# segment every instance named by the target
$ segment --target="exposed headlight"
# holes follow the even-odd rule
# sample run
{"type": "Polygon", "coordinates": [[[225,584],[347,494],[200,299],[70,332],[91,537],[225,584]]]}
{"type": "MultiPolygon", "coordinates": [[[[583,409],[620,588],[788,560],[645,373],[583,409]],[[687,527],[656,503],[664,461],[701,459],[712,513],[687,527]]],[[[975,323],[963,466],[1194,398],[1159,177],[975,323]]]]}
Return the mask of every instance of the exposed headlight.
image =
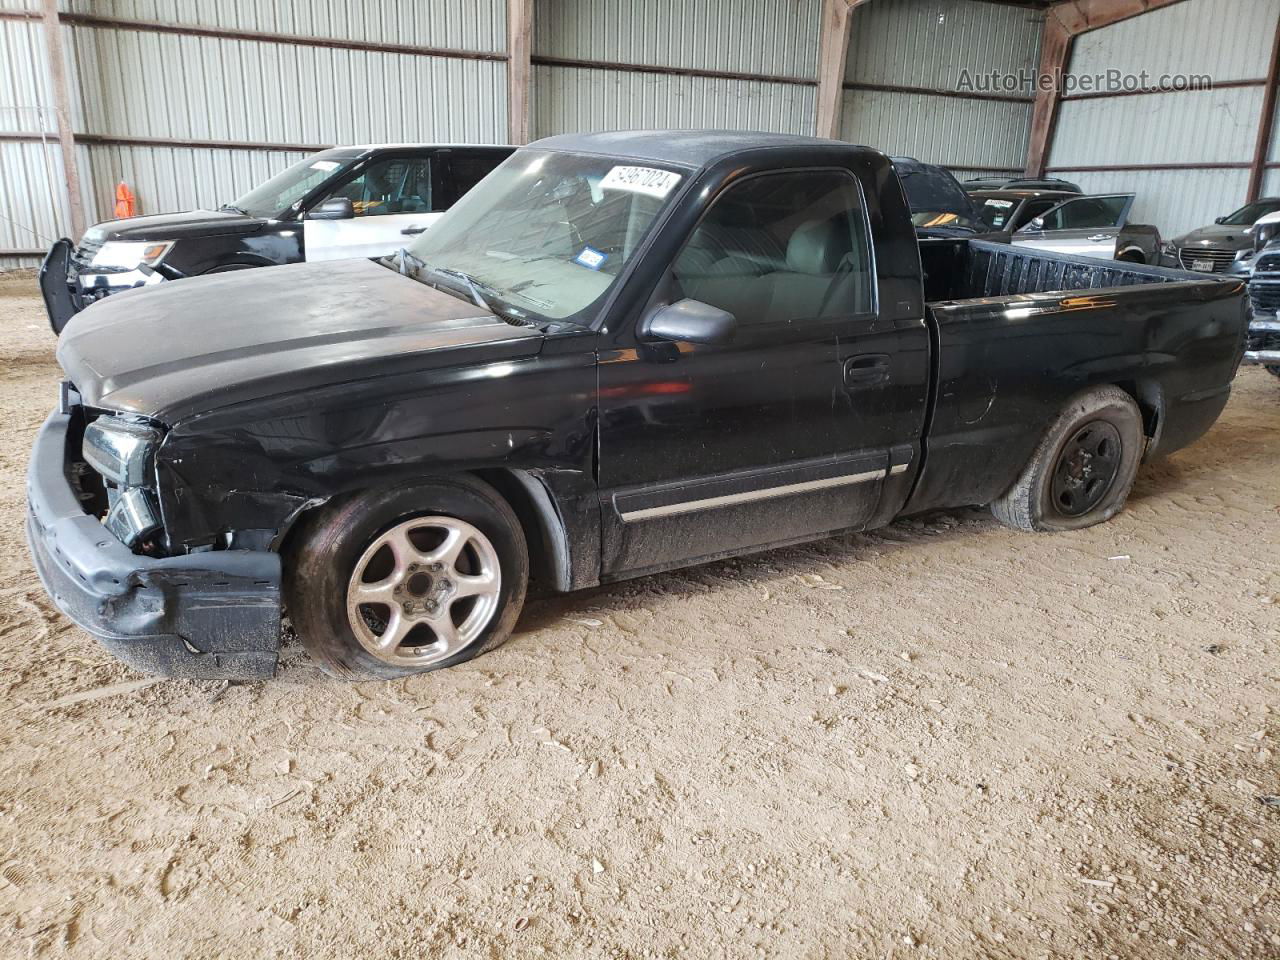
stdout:
{"type": "Polygon", "coordinates": [[[1174,242],[1164,242],[1161,247],[1161,251],[1162,255],[1170,257],[1176,257],[1177,248],[1174,242]]]}
{"type": "Polygon", "coordinates": [[[82,454],[86,462],[106,480],[120,487],[145,487],[150,476],[155,453],[161,439],[161,432],[151,425],[112,416],[101,416],[86,428],[82,445],[82,454]]]}
{"type": "Polygon", "coordinates": [[[162,437],[161,431],[148,423],[106,414],[98,418],[86,428],[82,444],[82,454],[85,461],[107,481],[108,512],[103,522],[109,531],[124,544],[131,547],[160,526],[152,494],[147,488],[154,469],[154,459],[162,437]]]}
{"type": "Polygon", "coordinates": [[[91,261],[91,267],[110,269],[133,270],[141,266],[155,267],[162,261],[176,241],[142,242],[108,241],[100,248],[91,261]]]}

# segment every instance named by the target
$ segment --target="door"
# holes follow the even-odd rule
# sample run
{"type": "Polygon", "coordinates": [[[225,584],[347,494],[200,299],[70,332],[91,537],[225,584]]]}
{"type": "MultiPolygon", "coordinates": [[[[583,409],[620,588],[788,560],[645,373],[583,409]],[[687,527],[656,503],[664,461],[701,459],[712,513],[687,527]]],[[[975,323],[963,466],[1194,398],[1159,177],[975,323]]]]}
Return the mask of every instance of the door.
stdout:
{"type": "Polygon", "coordinates": [[[617,577],[863,526],[876,509],[892,441],[892,324],[878,325],[868,221],[859,182],[845,170],[768,173],[740,180],[722,192],[690,235],[644,313],[689,297],[733,313],[738,325],[732,342],[718,345],[649,341],[635,330],[601,353],[599,370],[603,575],[617,577]]]}
{"type": "Polygon", "coordinates": [[[1133,194],[1079,197],[1061,203],[1043,215],[1038,223],[1029,223],[1014,234],[1013,245],[1051,252],[1111,259],[1115,256],[1118,236],[1127,219],[1134,198],[1133,194]]]}
{"type": "Polygon", "coordinates": [[[444,212],[446,204],[436,157],[432,154],[380,156],[361,167],[311,206],[336,198],[350,199],[355,216],[340,220],[315,220],[304,217],[305,259],[309,261],[386,256],[410,244],[444,212]]]}

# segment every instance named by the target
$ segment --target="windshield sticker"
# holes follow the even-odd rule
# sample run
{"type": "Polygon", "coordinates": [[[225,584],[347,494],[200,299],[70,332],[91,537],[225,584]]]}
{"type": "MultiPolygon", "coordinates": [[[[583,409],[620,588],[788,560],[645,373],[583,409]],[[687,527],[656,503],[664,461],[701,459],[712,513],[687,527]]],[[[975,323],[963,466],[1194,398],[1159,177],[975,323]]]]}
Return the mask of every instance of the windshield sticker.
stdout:
{"type": "Polygon", "coordinates": [[[574,262],[591,270],[599,270],[606,260],[607,255],[589,246],[585,246],[579,254],[574,258],[574,262]]]}
{"type": "Polygon", "coordinates": [[[310,169],[322,171],[330,171],[338,167],[339,163],[335,161],[315,161],[310,165],[310,169]]]}
{"type": "Polygon", "coordinates": [[[1004,209],[1009,208],[1013,206],[1013,201],[996,199],[986,199],[986,205],[989,206],[1004,209]]]}
{"type": "Polygon", "coordinates": [[[602,190],[616,190],[643,194],[661,199],[666,197],[681,180],[681,175],[660,169],[634,166],[614,166],[599,183],[602,190]]]}

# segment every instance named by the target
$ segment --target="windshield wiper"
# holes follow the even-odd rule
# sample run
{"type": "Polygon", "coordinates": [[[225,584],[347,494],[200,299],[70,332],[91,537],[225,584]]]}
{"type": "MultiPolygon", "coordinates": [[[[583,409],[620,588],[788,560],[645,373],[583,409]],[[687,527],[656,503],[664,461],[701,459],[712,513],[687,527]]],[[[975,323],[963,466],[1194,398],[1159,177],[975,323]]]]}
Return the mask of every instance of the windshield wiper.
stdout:
{"type": "Polygon", "coordinates": [[[428,271],[462,282],[467,289],[473,302],[478,306],[489,311],[512,325],[536,328],[537,324],[510,311],[498,306],[481,292],[481,288],[488,289],[493,296],[496,292],[464,272],[455,269],[431,266],[414,257],[428,271]]]}
{"type": "Polygon", "coordinates": [[[219,207],[219,211],[240,213],[239,214],[247,216],[249,215],[248,211],[236,205],[228,203],[224,203],[219,207]]]}

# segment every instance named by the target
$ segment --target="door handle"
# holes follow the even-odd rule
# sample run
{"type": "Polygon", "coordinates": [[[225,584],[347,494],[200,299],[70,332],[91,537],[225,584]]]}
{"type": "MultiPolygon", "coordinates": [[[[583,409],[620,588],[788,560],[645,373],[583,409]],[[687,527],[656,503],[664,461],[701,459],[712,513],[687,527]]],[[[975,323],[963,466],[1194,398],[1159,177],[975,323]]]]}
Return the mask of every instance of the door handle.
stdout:
{"type": "Polygon", "coordinates": [[[427,228],[424,226],[410,226],[401,230],[402,235],[415,235],[423,233],[427,228]]]}
{"type": "Polygon", "coordinates": [[[1114,240],[1116,235],[1102,234],[1098,234],[1088,237],[1088,240],[1095,242],[1100,242],[1110,240],[1114,240]]]}
{"type": "Polygon", "coordinates": [[[888,381],[890,370],[889,356],[885,354],[868,354],[853,357],[846,360],[843,366],[843,380],[846,388],[853,389],[876,385],[888,381]]]}

